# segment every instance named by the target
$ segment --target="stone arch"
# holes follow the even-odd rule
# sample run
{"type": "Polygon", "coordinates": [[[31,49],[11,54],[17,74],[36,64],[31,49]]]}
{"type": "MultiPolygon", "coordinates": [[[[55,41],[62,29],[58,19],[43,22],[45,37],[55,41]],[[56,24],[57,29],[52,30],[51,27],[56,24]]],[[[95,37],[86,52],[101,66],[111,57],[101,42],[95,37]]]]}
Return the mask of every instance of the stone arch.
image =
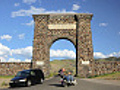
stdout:
{"type": "Polygon", "coordinates": [[[47,14],[33,15],[34,21],[35,21],[34,38],[33,51],[32,64],[32,68],[39,68],[41,64],[41,67],[45,74],[45,76],[48,76],[49,74],[50,63],[49,58],[50,58],[49,51],[50,47],[54,41],[58,40],[56,39],[64,38],[69,40],[75,45],[76,49],[76,75],[80,75],[81,74],[83,70],[81,70],[83,66],[87,64],[87,66],[91,68],[91,71],[89,72],[92,72],[91,75],[94,73],[93,69],[94,63],[93,54],[92,37],[91,29],[91,25],[90,23],[93,15],[91,14],[87,14],[75,13],[71,14],[67,13],[69,14],[47,14]]]}

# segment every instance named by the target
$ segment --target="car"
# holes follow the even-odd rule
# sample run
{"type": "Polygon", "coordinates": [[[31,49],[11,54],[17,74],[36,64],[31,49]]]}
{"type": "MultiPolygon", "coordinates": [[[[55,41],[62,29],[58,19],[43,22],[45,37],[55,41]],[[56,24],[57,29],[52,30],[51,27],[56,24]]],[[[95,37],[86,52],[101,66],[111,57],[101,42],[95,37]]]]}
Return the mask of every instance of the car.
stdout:
{"type": "Polygon", "coordinates": [[[27,70],[19,71],[14,78],[11,79],[9,83],[10,87],[21,86],[21,85],[26,86],[30,86],[34,84],[41,83],[41,85],[44,81],[44,72],[43,74],[42,70],[38,69],[29,69],[31,70],[27,70]]]}

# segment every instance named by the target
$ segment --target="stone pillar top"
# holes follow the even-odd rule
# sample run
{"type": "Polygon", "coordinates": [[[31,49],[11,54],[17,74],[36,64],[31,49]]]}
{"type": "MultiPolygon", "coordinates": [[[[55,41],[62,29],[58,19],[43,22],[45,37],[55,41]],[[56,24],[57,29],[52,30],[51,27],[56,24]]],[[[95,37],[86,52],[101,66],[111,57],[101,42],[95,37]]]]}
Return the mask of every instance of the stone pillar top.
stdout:
{"type": "Polygon", "coordinates": [[[93,14],[91,13],[43,13],[39,14],[35,14],[31,15],[34,17],[39,16],[59,16],[59,15],[61,16],[64,15],[62,16],[67,15],[73,15],[86,16],[93,16],[93,14]]]}
{"type": "Polygon", "coordinates": [[[31,15],[34,17],[35,16],[40,16],[53,15],[88,15],[92,16],[94,14],[90,13],[42,13],[40,14],[35,14],[31,15]]]}
{"type": "Polygon", "coordinates": [[[32,15],[35,20],[35,17],[42,16],[70,16],[68,15],[72,16],[70,15],[75,15],[79,18],[84,18],[91,19],[93,15],[92,13],[44,13],[40,14],[34,14],[32,15]]]}

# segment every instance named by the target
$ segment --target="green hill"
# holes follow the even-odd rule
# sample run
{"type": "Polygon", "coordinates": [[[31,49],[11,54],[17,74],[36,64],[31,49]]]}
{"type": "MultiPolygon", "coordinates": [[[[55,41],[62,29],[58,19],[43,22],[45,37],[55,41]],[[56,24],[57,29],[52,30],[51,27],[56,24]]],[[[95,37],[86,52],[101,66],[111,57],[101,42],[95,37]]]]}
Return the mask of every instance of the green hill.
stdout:
{"type": "Polygon", "coordinates": [[[65,68],[67,70],[72,70],[75,74],[75,68],[76,68],[75,64],[76,66],[75,62],[76,64],[75,60],[54,60],[50,62],[51,68],[50,72],[53,73],[57,74],[58,72],[61,68],[65,68]]]}
{"type": "MultiPolygon", "coordinates": [[[[56,60],[50,61],[51,68],[50,71],[52,74],[57,74],[58,72],[61,68],[65,68],[67,70],[72,70],[74,73],[75,75],[76,69],[76,60],[69,60],[63,59],[65,60],[56,60]]],[[[111,57],[107,58],[99,59],[94,59],[97,61],[120,61],[120,56],[119,58],[115,57],[111,57]]]]}
{"type": "Polygon", "coordinates": [[[99,61],[120,61],[120,57],[116,58],[118,57],[111,57],[107,58],[97,59],[94,60],[99,61]]]}
{"type": "Polygon", "coordinates": [[[100,76],[92,77],[93,78],[99,79],[112,80],[120,80],[120,72],[113,72],[115,73],[101,75],[100,76]]]}

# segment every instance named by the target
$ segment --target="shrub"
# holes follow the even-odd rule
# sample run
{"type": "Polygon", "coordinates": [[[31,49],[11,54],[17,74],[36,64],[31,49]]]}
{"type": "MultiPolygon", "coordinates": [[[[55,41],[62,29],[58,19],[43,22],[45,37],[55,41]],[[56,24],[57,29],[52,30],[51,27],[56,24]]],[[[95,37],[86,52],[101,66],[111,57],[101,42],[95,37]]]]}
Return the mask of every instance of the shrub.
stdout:
{"type": "Polygon", "coordinates": [[[2,86],[8,86],[8,82],[7,84],[4,80],[1,85],[2,86]]]}

